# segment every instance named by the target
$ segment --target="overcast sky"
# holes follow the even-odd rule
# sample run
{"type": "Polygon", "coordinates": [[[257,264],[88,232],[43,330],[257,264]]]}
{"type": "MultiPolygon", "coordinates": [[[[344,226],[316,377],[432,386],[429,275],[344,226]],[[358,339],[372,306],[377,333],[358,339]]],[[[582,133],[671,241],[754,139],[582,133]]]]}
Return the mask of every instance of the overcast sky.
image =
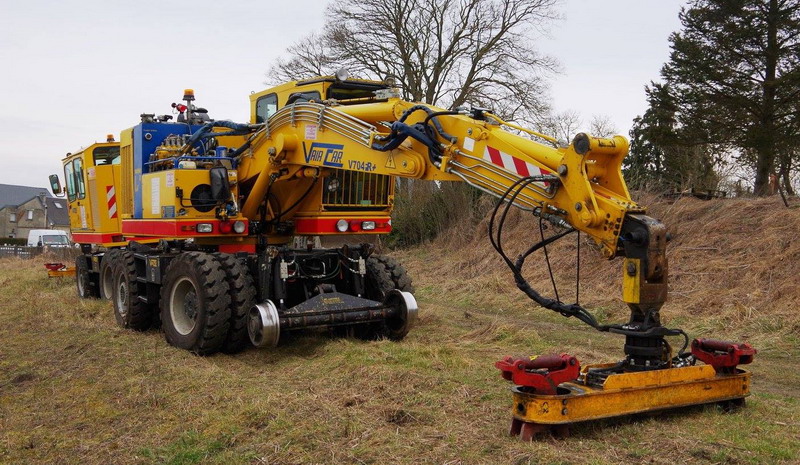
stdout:
{"type": "MultiPolygon", "coordinates": [[[[60,159],[68,153],[136,124],[141,113],[170,113],[170,103],[180,100],[184,88],[195,88],[198,105],[208,108],[213,118],[245,121],[249,116],[248,94],[264,89],[264,75],[271,61],[282,54],[288,45],[324,25],[323,1],[302,0],[225,2],[196,0],[190,2],[93,0],[82,1],[0,0],[0,133],[0,183],[46,187],[48,173],[62,173],[60,159]]],[[[643,86],[657,77],[660,67],[668,57],[668,35],[679,28],[678,13],[685,0],[563,0],[559,9],[565,19],[552,25],[549,36],[539,39],[538,49],[559,59],[562,72],[551,81],[551,102],[556,111],[577,110],[587,122],[595,114],[608,115],[621,133],[627,135],[633,118],[647,109],[643,86]]]]}

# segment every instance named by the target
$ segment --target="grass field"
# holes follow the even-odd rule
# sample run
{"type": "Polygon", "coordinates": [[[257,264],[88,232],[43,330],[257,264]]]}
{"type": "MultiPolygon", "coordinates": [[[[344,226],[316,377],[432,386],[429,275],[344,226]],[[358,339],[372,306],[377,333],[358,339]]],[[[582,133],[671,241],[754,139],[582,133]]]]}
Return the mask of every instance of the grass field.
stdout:
{"type": "Polygon", "coordinates": [[[300,336],[273,350],[250,350],[235,356],[219,355],[203,358],[167,346],[160,331],[137,333],[116,327],[108,301],[77,299],[72,280],[47,279],[41,260],[0,259],[0,463],[27,464],[186,464],[425,463],[458,464],[507,463],[615,464],[620,463],[797,463],[800,459],[800,379],[797,369],[798,344],[765,343],[753,365],[753,393],[744,410],[728,415],[715,406],[696,407],[655,416],[642,416],[577,425],[566,441],[547,437],[528,444],[506,437],[510,416],[510,389],[492,364],[504,355],[567,351],[585,362],[608,361],[621,356],[621,341],[533,307],[515,293],[497,292],[486,298],[453,284],[453,277],[441,274],[431,264],[432,249],[423,247],[400,254],[415,277],[421,311],[419,326],[401,343],[300,336]]]}

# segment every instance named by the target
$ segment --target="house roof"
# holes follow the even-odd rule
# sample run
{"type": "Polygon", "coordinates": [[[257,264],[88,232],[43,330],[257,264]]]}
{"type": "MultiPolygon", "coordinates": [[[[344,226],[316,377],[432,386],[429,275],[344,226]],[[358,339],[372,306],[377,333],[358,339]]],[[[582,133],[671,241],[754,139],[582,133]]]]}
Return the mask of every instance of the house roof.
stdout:
{"type": "Polygon", "coordinates": [[[16,206],[26,202],[33,198],[38,196],[43,193],[49,198],[53,198],[47,188],[24,186],[4,184],[0,184],[0,208],[10,205],[12,206],[16,206]]]}
{"type": "Polygon", "coordinates": [[[59,225],[63,226],[71,224],[68,212],[68,205],[66,199],[53,198],[51,197],[46,199],[47,207],[47,218],[49,223],[53,225],[59,225]]]}

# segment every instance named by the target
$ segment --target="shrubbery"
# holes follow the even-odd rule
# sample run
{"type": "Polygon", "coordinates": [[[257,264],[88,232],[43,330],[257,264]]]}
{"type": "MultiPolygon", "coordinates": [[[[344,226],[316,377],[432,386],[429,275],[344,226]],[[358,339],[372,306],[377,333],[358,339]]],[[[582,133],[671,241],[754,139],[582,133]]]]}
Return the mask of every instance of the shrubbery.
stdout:
{"type": "Polygon", "coordinates": [[[463,237],[468,237],[476,225],[483,219],[494,204],[493,198],[461,182],[448,182],[434,183],[426,181],[410,181],[403,180],[396,189],[395,206],[392,218],[392,230],[387,239],[387,244],[391,247],[399,247],[417,244],[434,239],[440,233],[446,230],[451,234],[460,235],[459,232],[464,232],[463,237]]]}

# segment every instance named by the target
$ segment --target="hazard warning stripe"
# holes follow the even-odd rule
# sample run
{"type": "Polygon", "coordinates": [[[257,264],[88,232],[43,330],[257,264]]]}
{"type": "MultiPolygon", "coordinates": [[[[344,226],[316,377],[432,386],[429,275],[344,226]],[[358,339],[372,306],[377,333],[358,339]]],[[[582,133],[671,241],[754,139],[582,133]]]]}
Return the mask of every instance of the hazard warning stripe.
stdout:
{"type": "Polygon", "coordinates": [[[106,193],[108,209],[108,215],[109,219],[117,218],[117,207],[115,193],[115,188],[112,184],[111,186],[106,186],[107,195],[106,193]]]}
{"type": "Polygon", "coordinates": [[[483,157],[483,159],[506,170],[516,174],[522,177],[526,177],[534,175],[543,175],[550,174],[550,171],[538,167],[521,159],[500,151],[492,147],[486,146],[483,157]]]}

